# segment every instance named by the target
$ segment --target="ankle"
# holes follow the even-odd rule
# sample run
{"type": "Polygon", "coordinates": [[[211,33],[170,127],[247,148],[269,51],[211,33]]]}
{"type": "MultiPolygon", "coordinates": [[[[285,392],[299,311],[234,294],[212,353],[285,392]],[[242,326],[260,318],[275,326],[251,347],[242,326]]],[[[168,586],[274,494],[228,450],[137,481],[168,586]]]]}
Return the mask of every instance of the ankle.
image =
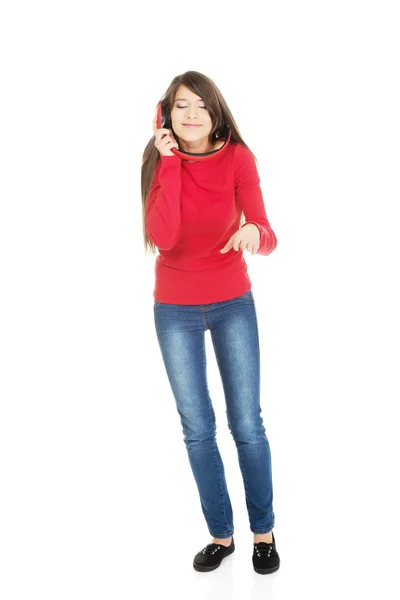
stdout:
{"type": "Polygon", "coordinates": [[[264,542],[268,543],[272,543],[273,540],[272,535],[272,531],[265,534],[254,534],[254,543],[264,542]]]}
{"type": "Polygon", "coordinates": [[[222,545],[229,546],[231,542],[232,538],[232,536],[229,538],[216,538],[214,537],[211,543],[216,543],[222,545]]]}

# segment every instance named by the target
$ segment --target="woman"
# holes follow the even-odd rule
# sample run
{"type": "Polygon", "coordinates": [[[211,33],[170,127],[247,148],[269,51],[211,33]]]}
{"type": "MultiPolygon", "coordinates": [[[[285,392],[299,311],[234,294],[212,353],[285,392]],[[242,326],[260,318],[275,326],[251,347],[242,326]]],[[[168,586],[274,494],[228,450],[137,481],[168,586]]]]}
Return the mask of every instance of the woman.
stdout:
{"type": "Polygon", "coordinates": [[[207,385],[205,343],[205,331],[209,328],[224,389],[228,424],[237,448],[251,530],[254,534],[252,565],[258,573],[271,573],[279,568],[280,561],[272,531],[275,520],[272,503],[273,497],[270,448],[261,416],[260,397],[260,352],[255,305],[243,250],[267,256],[276,248],[277,240],[267,218],[254,157],[242,138],[227,104],[218,88],[210,78],[196,71],[189,71],[173,79],[161,103],[168,120],[162,128],[157,129],[155,116],[153,122],[154,135],[143,153],[142,172],[143,227],[145,248],[159,249],[155,268],[154,315],[157,338],[182,425],[187,453],[198,490],[202,509],[212,540],[194,558],[193,567],[200,571],[214,570],[235,549],[233,517],[222,460],[217,446],[215,415],[207,385]]]}

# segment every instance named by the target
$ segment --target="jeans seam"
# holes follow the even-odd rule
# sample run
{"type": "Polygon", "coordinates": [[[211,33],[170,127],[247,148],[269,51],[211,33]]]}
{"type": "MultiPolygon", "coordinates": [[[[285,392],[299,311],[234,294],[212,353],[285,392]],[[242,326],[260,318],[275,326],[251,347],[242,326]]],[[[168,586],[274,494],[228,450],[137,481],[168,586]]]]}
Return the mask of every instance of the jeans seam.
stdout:
{"type": "MultiPolygon", "coordinates": [[[[215,436],[216,434],[216,421],[212,417],[212,402],[209,394],[209,401],[208,405],[209,409],[209,414],[210,422],[213,428],[213,435],[214,435],[212,447],[213,451],[213,457],[218,473],[220,492],[220,497],[222,500],[222,513],[225,523],[227,523],[224,501],[224,493],[223,489],[221,473],[220,468],[218,463],[217,452],[217,444],[215,436]]],[[[204,372],[206,372],[206,358],[205,345],[203,345],[203,350],[204,372]]]]}

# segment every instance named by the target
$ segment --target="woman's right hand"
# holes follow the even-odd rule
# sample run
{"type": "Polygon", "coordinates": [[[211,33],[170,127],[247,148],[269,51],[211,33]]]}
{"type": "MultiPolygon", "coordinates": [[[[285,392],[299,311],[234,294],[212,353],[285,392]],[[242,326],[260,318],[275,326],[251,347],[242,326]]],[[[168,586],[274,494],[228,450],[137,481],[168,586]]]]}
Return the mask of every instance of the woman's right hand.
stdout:
{"type": "Polygon", "coordinates": [[[153,120],[153,129],[155,137],[154,144],[162,156],[172,156],[174,155],[171,149],[173,147],[180,148],[174,137],[171,129],[161,128],[157,130],[157,124],[156,119],[157,111],[153,120]]]}

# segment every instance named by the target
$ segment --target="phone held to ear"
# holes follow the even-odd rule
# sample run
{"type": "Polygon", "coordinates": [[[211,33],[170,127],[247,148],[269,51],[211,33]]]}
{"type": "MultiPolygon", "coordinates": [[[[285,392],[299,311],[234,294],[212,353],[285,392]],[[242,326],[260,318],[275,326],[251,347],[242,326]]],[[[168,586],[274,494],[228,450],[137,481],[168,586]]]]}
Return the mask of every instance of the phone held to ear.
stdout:
{"type": "Polygon", "coordinates": [[[161,102],[159,102],[157,106],[157,127],[158,129],[163,128],[169,128],[166,125],[168,118],[167,114],[163,110],[161,102]]]}
{"type": "MultiPolygon", "coordinates": [[[[213,157],[216,153],[220,152],[227,147],[232,134],[231,130],[228,125],[224,121],[226,133],[225,140],[226,140],[224,144],[220,149],[212,151],[207,153],[199,154],[187,152],[178,149],[174,147],[171,148],[172,153],[181,158],[196,157],[196,160],[206,160],[213,157]]],[[[168,112],[164,111],[161,101],[157,104],[157,108],[156,119],[157,129],[164,128],[172,129],[172,125],[171,118],[168,112]]]]}

